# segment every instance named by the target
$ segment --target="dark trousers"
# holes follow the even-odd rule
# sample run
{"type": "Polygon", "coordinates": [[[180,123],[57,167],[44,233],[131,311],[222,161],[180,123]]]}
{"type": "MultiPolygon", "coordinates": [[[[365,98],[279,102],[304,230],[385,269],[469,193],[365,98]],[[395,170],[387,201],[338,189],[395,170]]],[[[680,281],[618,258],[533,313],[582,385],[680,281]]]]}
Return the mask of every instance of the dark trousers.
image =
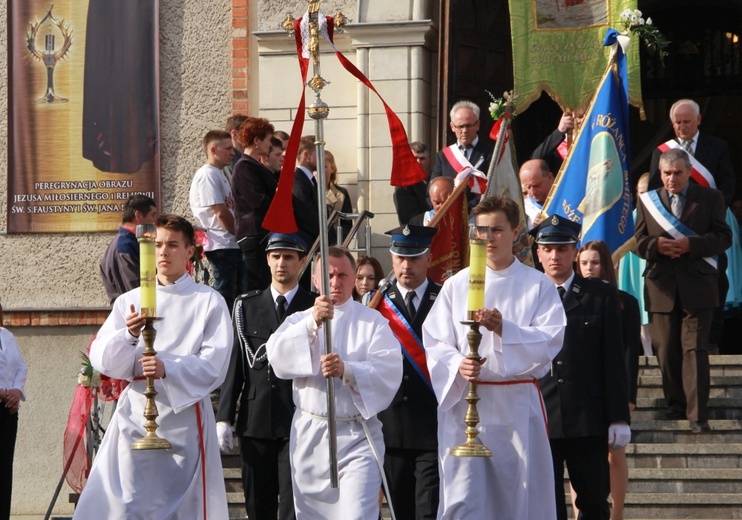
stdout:
{"type": "Polygon", "coordinates": [[[663,380],[663,388],[668,407],[677,411],[685,411],[687,418],[691,421],[708,421],[708,404],[710,381],[710,371],[707,345],[714,309],[689,310],[681,308],[677,302],[672,313],[650,313],[650,330],[663,380]]]}
{"type": "Polygon", "coordinates": [[[610,510],[607,500],[610,490],[610,479],[608,459],[608,443],[607,435],[603,437],[586,437],[563,439],[552,439],[550,442],[552,454],[555,483],[557,514],[557,520],[568,520],[567,509],[565,500],[564,467],[566,462],[570,482],[576,494],[575,503],[580,512],[578,519],[583,520],[610,520],[610,510]]]}
{"type": "Polygon", "coordinates": [[[266,243],[263,237],[248,237],[239,241],[239,245],[241,250],[246,270],[246,291],[250,291],[258,289],[262,290],[267,288],[271,283],[271,275],[267,260],[265,247],[266,243]]]}
{"type": "Polygon", "coordinates": [[[261,439],[239,436],[242,464],[242,473],[247,515],[250,520],[295,520],[291,471],[289,457],[289,439],[261,439]]]}
{"type": "Polygon", "coordinates": [[[439,484],[438,459],[436,451],[393,448],[386,448],[384,464],[385,471],[388,482],[392,505],[397,519],[421,520],[436,519],[439,500],[439,484]]]}
{"type": "Polygon", "coordinates": [[[11,414],[5,406],[5,403],[0,402],[0,520],[8,520],[10,517],[10,513],[12,490],[12,479],[14,450],[16,441],[18,422],[18,413],[11,414]]]}
{"type": "Polygon", "coordinates": [[[214,278],[213,288],[221,294],[227,304],[228,308],[231,312],[235,298],[239,295],[247,291],[247,287],[245,275],[245,266],[242,255],[241,250],[237,249],[222,249],[212,251],[204,252],[211,265],[214,278]]]}

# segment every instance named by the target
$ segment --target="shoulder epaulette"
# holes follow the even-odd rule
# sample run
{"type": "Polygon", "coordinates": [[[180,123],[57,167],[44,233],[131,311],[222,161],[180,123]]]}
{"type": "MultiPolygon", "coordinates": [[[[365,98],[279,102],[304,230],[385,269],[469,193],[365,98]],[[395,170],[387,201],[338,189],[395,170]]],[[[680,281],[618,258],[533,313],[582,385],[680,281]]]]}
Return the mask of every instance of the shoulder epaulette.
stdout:
{"type": "Polygon", "coordinates": [[[237,296],[236,300],[245,300],[259,295],[262,294],[263,290],[257,289],[258,290],[247,291],[249,292],[237,296]]]}

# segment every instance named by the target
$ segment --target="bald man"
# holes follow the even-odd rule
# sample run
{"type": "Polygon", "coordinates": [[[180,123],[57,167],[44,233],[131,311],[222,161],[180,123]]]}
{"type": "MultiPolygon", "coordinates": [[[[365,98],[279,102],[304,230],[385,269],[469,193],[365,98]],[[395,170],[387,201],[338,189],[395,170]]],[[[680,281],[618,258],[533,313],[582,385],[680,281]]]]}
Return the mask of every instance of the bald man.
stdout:
{"type": "Polygon", "coordinates": [[[524,199],[524,203],[527,219],[528,229],[530,230],[537,226],[541,220],[540,215],[549,192],[554,181],[554,176],[547,162],[542,159],[532,159],[524,163],[521,168],[519,174],[521,184],[527,195],[524,199]]]}
{"type": "Polygon", "coordinates": [[[414,216],[409,223],[416,224],[420,224],[427,226],[437,212],[443,205],[454,190],[454,183],[453,179],[446,177],[437,177],[431,181],[429,191],[430,200],[433,208],[420,215],[414,216]]]}

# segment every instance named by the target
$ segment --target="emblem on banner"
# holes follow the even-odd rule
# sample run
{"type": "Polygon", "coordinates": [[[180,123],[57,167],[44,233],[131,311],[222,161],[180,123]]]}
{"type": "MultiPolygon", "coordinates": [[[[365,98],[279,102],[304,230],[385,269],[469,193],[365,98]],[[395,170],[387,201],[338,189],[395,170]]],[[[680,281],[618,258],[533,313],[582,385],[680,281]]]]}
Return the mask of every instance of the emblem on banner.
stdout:
{"type": "Polygon", "coordinates": [[[65,103],[69,99],[58,96],[55,92],[53,78],[56,64],[66,57],[72,44],[72,37],[73,31],[68,23],[63,19],[56,19],[52,14],[52,5],[43,18],[29,23],[26,35],[26,45],[31,55],[42,63],[46,69],[47,75],[47,84],[46,91],[41,97],[34,100],[35,103],[49,104],[56,103],[65,103]],[[44,51],[37,50],[36,41],[43,26],[48,30],[44,36],[44,51]],[[56,43],[55,27],[62,37],[62,44],[57,50],[56,43]]]}

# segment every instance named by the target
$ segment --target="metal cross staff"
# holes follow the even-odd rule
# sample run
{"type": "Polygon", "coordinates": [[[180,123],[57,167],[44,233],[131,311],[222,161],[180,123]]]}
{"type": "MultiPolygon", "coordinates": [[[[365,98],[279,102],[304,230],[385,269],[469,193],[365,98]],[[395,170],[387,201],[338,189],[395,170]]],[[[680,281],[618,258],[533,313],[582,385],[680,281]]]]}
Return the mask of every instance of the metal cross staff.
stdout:
{"type": "MultiPolygon", "coordinates": [[[[319,98],[322,90],[328,83],[321,75],[319,55],[320,30],[320,0],[308,0],[309,4],[307,14],[308,18],[309,36],[307,47],[312,56],[313,76],[306,84],[315,92],[315,99],[308,109],[309,116],[315,120],[315,142],[318,189],[317,191],[322,275],[322,294],[330,295],[328,249],[328,222],[326,208],[326,181],[324,151],[324,132],[323,123],[329,114],[329,106],[319,98]]],[[[326,378],[327,412],[330,467],[330,483],[332,488],[338,488],[338,466],[335,397],[334,377],[330,376],[326,378]]],[[[331,320],[327,319],[323,322],[324,334],[324,351],[326,355],[333,352],[331,337],[331,320]]],[[[294,19],[288,15],[282,27],[293,34],[294,30],[294,19]]],[[[341,29],[345,19],[341,12],[335,18],[335,26],[341,29]]]]}

